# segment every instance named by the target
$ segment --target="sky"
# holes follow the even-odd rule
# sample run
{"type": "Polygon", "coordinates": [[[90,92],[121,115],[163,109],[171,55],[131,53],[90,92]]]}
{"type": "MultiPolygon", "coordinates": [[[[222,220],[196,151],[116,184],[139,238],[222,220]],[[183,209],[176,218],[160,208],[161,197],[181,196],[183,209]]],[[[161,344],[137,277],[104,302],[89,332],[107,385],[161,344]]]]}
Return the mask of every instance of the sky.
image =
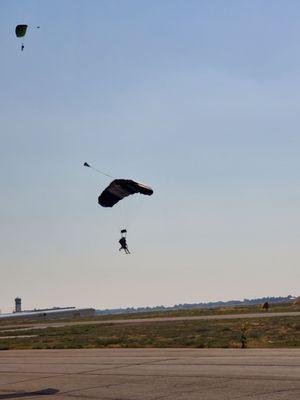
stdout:
{"type": "Polygon", "coordinates": [[[106,308],[186,303],[274,296],[299,295],[300,181],[300,64],[299,35],[300,3],[296,1],[190,0],[53,0],[49,2],[37,0],[1,0],[0,7],[1,60],[0,65],[0,259],[1,277],[0,308],[4,313],[12,310],[14,297],[21,296],[24,308],[63,306],[106,308]],[[100,208],[96,198],[109,183],[110,179],[82,166],[85,161],[115,177],[133,179],[150,185],[154,191],[153,197],[132,196],[111,209],[100,208]],[[128,229],[128,245],[133,254],[127,256],[118,251],[120,228],[128,229]],[[22,53],[21,42],[14,34],[15,25],[23,23],[29,24],[22,53]]]}

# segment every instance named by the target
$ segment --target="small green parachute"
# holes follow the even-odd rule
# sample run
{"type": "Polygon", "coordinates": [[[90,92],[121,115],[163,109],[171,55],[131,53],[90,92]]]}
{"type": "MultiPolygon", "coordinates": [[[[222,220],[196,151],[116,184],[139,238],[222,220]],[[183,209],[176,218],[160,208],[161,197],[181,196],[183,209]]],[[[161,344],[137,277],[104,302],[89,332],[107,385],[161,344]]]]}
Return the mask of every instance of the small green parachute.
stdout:
{"type": "Polygon", "coordinates": [[[24,24],[19,24],[21,25],[17,25],[15,29],[15,33],[17,37],[24,37],[26,33],[28,25],[24,24]]]}

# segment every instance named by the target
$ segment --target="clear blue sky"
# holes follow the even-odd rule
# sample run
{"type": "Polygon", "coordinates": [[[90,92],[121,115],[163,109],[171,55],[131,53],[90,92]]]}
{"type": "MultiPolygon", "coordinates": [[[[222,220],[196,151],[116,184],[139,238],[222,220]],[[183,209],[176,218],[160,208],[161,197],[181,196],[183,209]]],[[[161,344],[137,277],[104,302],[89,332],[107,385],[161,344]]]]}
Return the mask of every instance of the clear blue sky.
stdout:
{"type": "Polygon", "coordinates": [[[64,305],[110,307],[167,304],[274,295],[299,294],[300,181],[299,132],[300,108],[300,3],[296,1],[261,1],[95,0],[7,1],[0,4],[1,61],[0,66],[0,144],[0,222],[1,286],[0,309],[10,311],[14,296],[22,296],[25,308],[64,305]],[[150,184],[156,193],[150,198],[130,198],[111,211],[97,205],[97,197],[109,180],[82,167],[84,160],[117,177],[131,178],[150,184]],[[125,224],[129,231],[128,242],[133,254],[126,256],[118,252],[119,227],[125,224]],[[14,36],[14,27],[24,22],[30,26],[25,39],[25,51],[20,51],[21,40],[14,36]]]}

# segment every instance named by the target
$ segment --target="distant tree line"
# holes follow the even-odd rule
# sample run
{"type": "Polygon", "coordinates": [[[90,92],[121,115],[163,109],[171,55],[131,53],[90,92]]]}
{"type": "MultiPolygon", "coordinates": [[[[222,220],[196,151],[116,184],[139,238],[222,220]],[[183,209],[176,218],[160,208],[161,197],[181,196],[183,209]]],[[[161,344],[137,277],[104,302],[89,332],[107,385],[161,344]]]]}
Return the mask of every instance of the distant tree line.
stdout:
{"type": "Polygon", "coordinates": [[[185,303],[167,307],[162,305],[151,307],[136,307],[121,308],[100,310],[96,310],[96,314],[123,314],[145,312],[165,311],[176,310],[196,309],[201,308],[214,308],[236,306],[243,306],[261,304],[267,302],[270,304],[286,302],[292,301],[295,297],[290,295],[285,297],[266,297],[251,299],[238,300],[222,301],[202,303],[192,303],[194,304],[185,303]]]}

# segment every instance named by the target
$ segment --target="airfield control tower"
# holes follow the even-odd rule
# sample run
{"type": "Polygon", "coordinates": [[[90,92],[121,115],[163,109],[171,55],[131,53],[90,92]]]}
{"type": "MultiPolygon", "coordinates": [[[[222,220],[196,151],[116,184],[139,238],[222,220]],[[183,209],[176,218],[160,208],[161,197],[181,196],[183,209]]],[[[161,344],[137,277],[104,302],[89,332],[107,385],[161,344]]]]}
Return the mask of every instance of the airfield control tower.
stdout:
{"type": "Polygon", "coordinates": [[[16,299],[15,297],[15,311],[16,313],[21,312],[22,312],[21,301],[22,301],[21,298],[17,297],[16,299]]]}

